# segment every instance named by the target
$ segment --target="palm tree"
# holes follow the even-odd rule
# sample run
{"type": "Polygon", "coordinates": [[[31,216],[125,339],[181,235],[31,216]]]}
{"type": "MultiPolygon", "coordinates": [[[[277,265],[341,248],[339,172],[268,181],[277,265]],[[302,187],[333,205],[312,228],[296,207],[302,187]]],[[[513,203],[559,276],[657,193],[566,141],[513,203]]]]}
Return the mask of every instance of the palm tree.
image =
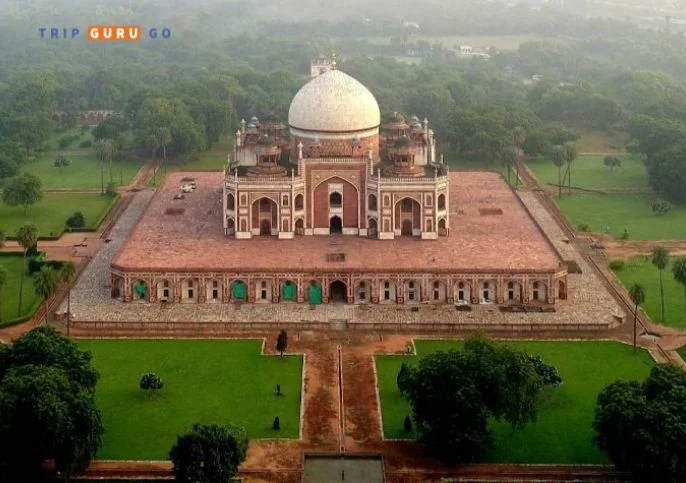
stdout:
{"type": "Polygon", "coordinates": [[[564,147],[560,145],[557,145],[553,147],[551,154],[551,159],[553,163],[558,167],[558,197],[561,197],[562,182],[562,178],[561,167],[565,164],[566,160],[566,153],[564,147]]]}
{"type": "Polygon", "coordinates": [[[665,303],[664,299],[663,276],[663,271],[669,263],[669,253],[667,249],[663,247],[654,247],[652,251],[652,255],[651,259],[652,263],[659,271],[660,290],[661,302],[661,322],[665,322],[665,303]]]}
{"type": "Polygon", "coordinates": [[[520,179],[519,174],[519,163],[521,160],[523,152],[522,147],[526,134],[525,130],[520,126],[516,126],[513,131],[513,143],[517,150],[516,171],[517,178],[516,183],[518,187],[520,179]]]}
{"type": "Polygon", "coordinates": [[[152,134],[147,138],[146,142],[147,146],[151,149],[151,153],[153,172],[153,185],[156,186],[156,167],[155,163],[156,159],[156,153],[160,147],[157,135],[152,134]]]}
{"type": "Polygon", "coordinates": [[[99,158],[101,162],[101,194],[104,194],[104,166],[103,164],[107,159],[109,163],[110,183],[112,182],[112,159],[116,150],[113,142],[109,139],[100,139],[96,145],[96,150],[98,153],[99,158]]]}
{"type": "Polygon", "coordinates": [[[7,274],[6,269],[2,266],[0,264],[0,322],[2,322],[2,290],[7,279],[7,274]]]}
{"type": "Polygon", "coordinates": [[[517,161],[517,152],[515,147],[506,147],[501,151],[500,156],[504,166],[507,168],[508,184],[511,184],[511,172],[513,167],[517,161]]]}
{"type": "Polygon", "coordinates": [[[59,284],[59,275],[57,271],[45,265],[43,265],[39,271],[34,276],[34,289],[36,293],[44,299],[45,305],[45,323],[47,323],[48,311],[48,299],[57,288],[59,284]]]}
{"type": "MultiPolygon", "coordinates": [[[[69,285],[76,271],[76,267],[74,263],[70,260],[65,262],[60,269],[59,278],[69,285]]],[[[68,286],[67,301],[67,336],[69,336],[70,329],[70,325],[71,311],[70,302],[71,286],[68,286]]]]}
{"type": "Polygon", "coordinates": [[[565,156],[565,161],[567,165],[567,171],[566,175],[568,182],[568,193],[571,194],[571,169],[573,161],[577,158],[577,150],[576,145],[572,142],[568,142],[563,145],[565,156]]]}
{"type": "Polygon", "coordinates": [[[17,242],[23,249],[23,262],[20,279],[19,295],[17,317],[21,316],[22,301],[24,276],[27,269],[26,264],[26,259],[28,250],[37,244],[39,233],[37,227],[31,223],[26,223],[17,229],[15,234],[17,242]]]}
{"type": "Polygon", "coordinates": [[[168,144],[172,142],[172,137],[171,132],[169,127],[161,127],[156,130],[155,135],[157,141],[157,145],[162,148],[163,163],[165,167],[165,173],[166,171],[166,148],[168,144]]]}
{"type": "Polygon", "coordinates": [[[640,305],[642,305],[645,300],[646,294],[646,290],[643,285],[639,284],[633,284],[629,290],[629,294],[632,301],[635,305],[634,317],[633,336],[633,341],[634,353],[636,349],[637,340],[637,323],[638,309],[640,305]]]}
{"type": "Polygon", "coordinates": [[[686,257],[679,257],[673,262],[672,269],[673,275],[675,279],[679,283],[684,286],[685,312],[686,310],[686,257]]]}

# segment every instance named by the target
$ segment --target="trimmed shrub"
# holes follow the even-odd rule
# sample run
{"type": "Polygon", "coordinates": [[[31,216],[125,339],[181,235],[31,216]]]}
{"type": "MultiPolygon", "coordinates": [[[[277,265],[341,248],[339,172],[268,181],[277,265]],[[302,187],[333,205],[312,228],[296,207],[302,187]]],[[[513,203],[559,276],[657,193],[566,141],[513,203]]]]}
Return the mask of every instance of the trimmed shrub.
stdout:
{"type": "Polygon", "coordinates": [[[614,271],[618,271],[623,270],[625,266],[625,262],[622,260],[612,260],[614,261],[610,261],[608,265],[610,269],[614,271]]]}
{"type": "Polygon", "coordinates": [[[84,140],[79,143],[79,148],[88,148],[92,147],[92,141],[90,140],[84,140]]]}
{"type": "Polygon", "coordinates": [[[81,228],[86,225],[85,218],[81,212],[74,212],[66,221],[66,226],[70,228],[81,228]]]}
{"type": "Polygon", "coordinates": [[[588,224],[582,223],[577,226],[577,230],[580,232],[588,232],[590,228],[588,224]]]}
{"type": "Polygon", "coordinates": [[[273,423],[272,428],[274,430],[280,430],[280,419],[278,416],[274,419],[273,423]]]}

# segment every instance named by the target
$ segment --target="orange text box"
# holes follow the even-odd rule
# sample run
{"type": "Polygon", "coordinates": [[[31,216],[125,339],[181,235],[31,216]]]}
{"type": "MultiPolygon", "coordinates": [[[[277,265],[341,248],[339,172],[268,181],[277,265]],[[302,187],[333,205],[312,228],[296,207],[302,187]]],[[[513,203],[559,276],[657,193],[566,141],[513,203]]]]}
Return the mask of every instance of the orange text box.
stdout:
{"type": "Polygon", "coordinates": [[[88,26],[88,40],[93,41],[136,41],[141,40],[141,26],[88,26]]]}

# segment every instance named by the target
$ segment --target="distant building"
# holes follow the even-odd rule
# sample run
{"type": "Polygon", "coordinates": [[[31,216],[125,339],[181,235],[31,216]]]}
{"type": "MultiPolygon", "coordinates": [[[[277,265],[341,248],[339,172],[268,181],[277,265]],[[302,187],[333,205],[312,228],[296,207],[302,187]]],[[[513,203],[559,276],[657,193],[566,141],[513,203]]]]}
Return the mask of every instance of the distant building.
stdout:
{"type": "Polygon", "coordinates": [[[463,59],[471,59],[476,58],[484,60],[489,60],[491,57],[491,55],[483,52],[475,52],[471,46],[463,45],[457,49],[457,57],[463,59]]]}

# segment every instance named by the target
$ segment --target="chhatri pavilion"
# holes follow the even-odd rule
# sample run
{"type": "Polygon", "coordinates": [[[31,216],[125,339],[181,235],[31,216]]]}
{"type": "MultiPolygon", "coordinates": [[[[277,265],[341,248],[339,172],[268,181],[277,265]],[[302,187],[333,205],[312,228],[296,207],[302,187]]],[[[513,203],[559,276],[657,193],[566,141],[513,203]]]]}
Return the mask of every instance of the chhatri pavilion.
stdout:
{"type": "Polygon", "coordinates": [[[242,121],[224,172],[169,174],[112,263],[112,296],[125,302],[156,303],[246,303],[453,304],[516,304],[551,305],[567,297],[567,269],[560,256],[505,180],[495,172],[450,172],[436,152],[436,140],[427,120],[394,115],[389,123],[381,125],[379,107],[372,93],[358,81],[336,68],[335,58],[329,69],[315,76],[300,89],[291,102],[286,125],[274,117],[242,121]]]}

